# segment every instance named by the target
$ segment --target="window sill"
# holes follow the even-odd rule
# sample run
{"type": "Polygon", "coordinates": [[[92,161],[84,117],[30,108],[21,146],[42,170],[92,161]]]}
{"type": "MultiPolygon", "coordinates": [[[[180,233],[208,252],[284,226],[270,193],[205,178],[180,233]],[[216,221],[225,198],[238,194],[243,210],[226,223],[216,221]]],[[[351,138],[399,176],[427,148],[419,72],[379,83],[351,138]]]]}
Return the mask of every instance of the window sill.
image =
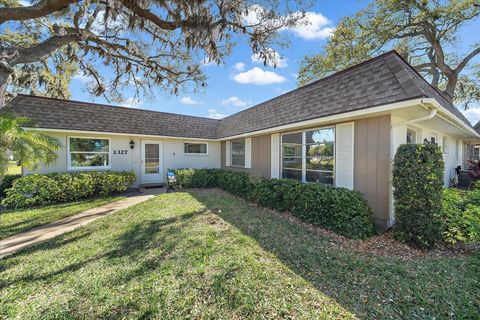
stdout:
{"type": "Polygon", "coordinates": [[[68,171],[104,171],[111,170],[111,167],[109,166],[107,167],[103,166],[101,167],[70,167],[69,166],[68,171]]]}

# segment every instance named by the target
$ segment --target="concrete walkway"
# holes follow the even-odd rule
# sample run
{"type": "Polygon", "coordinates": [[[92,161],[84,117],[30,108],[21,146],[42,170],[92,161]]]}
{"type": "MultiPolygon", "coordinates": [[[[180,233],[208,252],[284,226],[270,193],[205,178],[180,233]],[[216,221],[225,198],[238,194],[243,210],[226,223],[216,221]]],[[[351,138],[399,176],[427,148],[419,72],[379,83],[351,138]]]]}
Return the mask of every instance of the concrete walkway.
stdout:
{"type": "Polygon", "coordinates": [[[62,219],[50,224],[44,225],[22,233],[20,233],[6,239],[0,240],[0,258],[13,253],[23,248],[54,237],[73,230],[79,227],[87,224],[101,217],[109,215],[126,208],[145,201],[159,194],[166,192],[166,187],[161,188],[141,189],[141,191],[127,195],[127,198],[94,208],[88,210],[73,216],[62,219]]]}

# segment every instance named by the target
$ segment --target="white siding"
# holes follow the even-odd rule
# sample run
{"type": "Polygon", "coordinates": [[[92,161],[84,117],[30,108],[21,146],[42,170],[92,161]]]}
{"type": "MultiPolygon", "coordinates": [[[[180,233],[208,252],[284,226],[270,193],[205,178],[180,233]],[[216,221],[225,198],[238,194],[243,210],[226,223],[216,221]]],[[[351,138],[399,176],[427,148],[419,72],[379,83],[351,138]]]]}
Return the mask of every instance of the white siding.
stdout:
{"type": "Polygon", "coordinates": [[[280,134],[272,134],[271,137],[271,178],[280,178],[280,134]]]}
{"type": "MultiPolygon", "coordinates": [[[[48,135],[58,139],[62,145],[61,149],[57,151],[57,160],[54,164],[47,166],[42,164],[35,170],[25,169],[23,174],[36,173],[64,172],[68,171],[67,162],[68,152],[66,148],[68,136],[87,137],[110,138],[111,144],[111,148],[110,163],[112,171],[133,171],[137,177],[136,185],[141,184],[142,165],[141,158],[141,150],[142,138],[137,136],[125,136],[90,134],[72,134],[48,132],[48,135]],[[113,150],[128,150],[127,154],[114,154],[113,150]],[[130,149],[130,144],[131,139],[135,142],[134,149],[130,149]]],[[[208,146],[208,155],[200,155],[184,154],[184,142],[192,142],[188,140],[174,139],[155,139],[149,138],[145,140],[154,140],[163,141],[163,155],[162,159],[163,171],[166,175],[167,169],[188,168],[220,168],[220,142],[212,141],[204,141],[208,146]]]]}
{"type": "Polygon", "coordinates": [[[335,186],[346,188],[353,190],[354,166],[354,123],[350,122],[336,125],[335,160],[335,186]]]}
{"type": "Polygon", "coordinates": [[[251,153],[252,139],[250,138],[246,138],[245,141],[245,168],[251,168],[251,161],[252,157],[251,153]]]}

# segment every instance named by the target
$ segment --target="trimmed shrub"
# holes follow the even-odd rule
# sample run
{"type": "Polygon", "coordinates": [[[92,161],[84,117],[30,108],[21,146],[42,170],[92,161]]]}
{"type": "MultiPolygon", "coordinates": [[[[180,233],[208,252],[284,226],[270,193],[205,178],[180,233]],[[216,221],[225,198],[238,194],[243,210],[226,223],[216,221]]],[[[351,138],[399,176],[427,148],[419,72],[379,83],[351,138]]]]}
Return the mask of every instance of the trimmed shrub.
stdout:
{"type": "Polygon", "coordinates": [[[442,217],[441,217],[443,225],[443,240],[448,243],[454,244],[459,242],[462,243],[471,243],[480,242],[480,202],[476,202],[477,206],[471,201],[479,195],[474,193],[479,191],[476,190],[472,191],[462,191],[455,189],[445,189],[443,193],[443,204],[442,217]]]}
{"type": "Polygon", "coordinates": [[[290,198],[287,198],[288,194],[293,192],[292,191],[295,187],[301,183],[297,181],[290,179],[269,179],[261,178],[258,183],[256,183],[251,193],[251,200],[257,203],[261,206],[270,208],[281,212],[286,211],[291,209],[292,205],[290,198]]]}
{"type": "Polygon", "coordinates": [[[218,183],[218,176],[220,172],[220,169],[177,169],[172,171],[174,171],[176,178],[176,182],[170,184],[171,187],[176,188],[209,188],[216,187],[218,183]]]}
{"type": "Polygon", "coordinates": [[[22,177],[14,181],[12,187],[6,191],[6,197],[2,200],[2,204],[8,207],[17,208],[58,203],[72,201],[97,195],[104,196],[127,191],[135,181],[135,174],[131,172],[79,172],[77,173],[62,173],[40,174],[34,174],[22,177]]]}
{"type": "Polygon", "coordinates": [[[180,169],[174,170],[176,177],[175,188],[190,188],[213,187],[216,179],[216,186],[230,193],[252,201],[262,206],[271,208],[280,211],[291,211],[293,215],[301,219],[331,230],[350,238],[365,238],[375,234],[375,227],[373,221],[372,213],[363,197],[360,193],[345,189],[333,187],[315,183],[304,184],[294,180],[284,179],[268,179],[250,176],[246,173],[221,170],[217,169],[180,169]],[[207,179],[203,182],[199,180],[207,179]]]}
{"type": "Polygon", "coordinates": [[[305,184],[297,184],[286,196],[287,200],[292,206],[291,211],[294,215],[301,219],[323,227],[350,238],[357,238],[361,239],[366,238],[375,234],[375,229],[372,212],[361,194],[357,192],[342,188],[337,188],[325,185],[314,183],[309,183],[305,184]]]}
{"type": "Polygon", "coordinates": [[[439,215],[442,210],[442,200],[444,165],[441,149],[436,144],[428,143],[426,144],[406,144],[399,147],[394,158],[393,175],[394,199],[396,223],[395,236],[399,239],[413,246],[424,248],[430,248],[435,246],[442,237],[442,224],[439,215]]]}
{"type": "Polygon", "coordinates": [[[13,182],[17,179],[21,177],[21,174],[16,174],[18,175],[6,175],[2,177],[2,181],[0,184],[0,199],[4,197],[5,195],[5,191],[10,188],[12,187],[13,182]]]}

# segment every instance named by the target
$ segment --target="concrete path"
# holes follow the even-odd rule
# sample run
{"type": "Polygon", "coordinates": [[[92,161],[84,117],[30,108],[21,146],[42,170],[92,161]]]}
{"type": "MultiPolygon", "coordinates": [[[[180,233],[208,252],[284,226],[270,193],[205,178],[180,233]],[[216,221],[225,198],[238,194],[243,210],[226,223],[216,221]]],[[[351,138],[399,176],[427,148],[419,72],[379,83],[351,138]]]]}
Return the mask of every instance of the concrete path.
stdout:
{"type": "Polygon", "coordinates": [[[59,220],[53,223],[41,226],[25,232],[17,234],[13,236],[0,241],[0,258],[13,253],[23,248],[54,237],[73,230],[79,227],[87,224],[101,217],[109,215],[126,208],[145,201],[159,194],[166,192],[166,187],[161,188],[141,189],[141,191],[127,195],[127,198],[114,202],[90,209],[79,214],[59,220]]]}

